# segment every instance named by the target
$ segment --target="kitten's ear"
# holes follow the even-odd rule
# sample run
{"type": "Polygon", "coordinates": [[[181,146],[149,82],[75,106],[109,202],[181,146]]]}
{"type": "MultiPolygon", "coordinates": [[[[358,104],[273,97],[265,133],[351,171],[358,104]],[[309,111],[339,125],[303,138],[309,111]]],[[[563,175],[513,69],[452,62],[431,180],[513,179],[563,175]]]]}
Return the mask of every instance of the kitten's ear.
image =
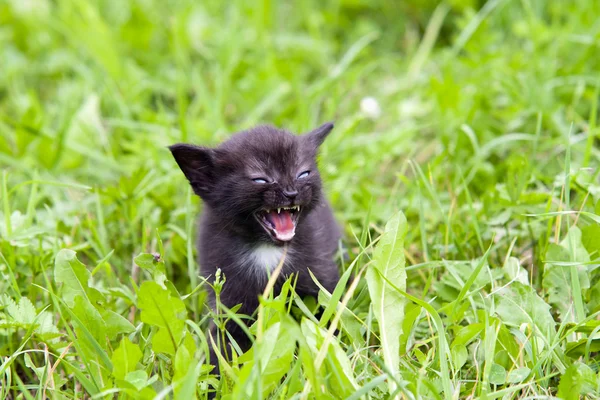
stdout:
{"type": "Polygon", "coordinates": [[[214,150],[209,148],[186,144],[175,144],[168,147],[180,168],[190,183],[195,193],[203,198],[209,194],[214,183],[214,150]]]}
{"type": "Polygon", "coordinates": [[[333,122],[329,122],[322,125],[310,132],[305,135],[312,144],[317,148],[323,143],[325,139],[333,128],[334,126],[333,122]]]}

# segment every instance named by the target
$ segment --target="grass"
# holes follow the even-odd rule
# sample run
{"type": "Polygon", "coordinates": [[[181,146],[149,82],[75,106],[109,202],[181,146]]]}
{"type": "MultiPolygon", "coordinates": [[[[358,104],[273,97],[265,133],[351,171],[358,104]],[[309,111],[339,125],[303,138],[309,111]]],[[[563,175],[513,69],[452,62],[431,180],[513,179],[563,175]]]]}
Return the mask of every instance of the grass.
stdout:
{"type": "MultiPolygon", "coordinates": [[[[0,198],[0,398],[206,398],[207,390],[219,390],[223,398],[483,398],[599,398],[600,304],[600,130],[597,124],[600,86],[600,26],[596,1],[553,2],[521,0],[425,2],[364,1],[243,2],[38,0],[0,2],[0,198]],[[249,333],[257,340],[252,351],[222,365],[222,379],[212,376],[204,358],[212,341],[206,335],[205,287],[223,282],[204,282],[196,271],[193,222],[200,206],[165,146],[181,141],[214,145],[234,132],[265,121],[300,133],[332,119],[337,126],[323,147],[321,162],[327,193],[345,230],[350,259],[342,263],[346,285],[312,300],[294,297],[291,281],[276,299],[266,292],[257,321],[249,333]],[[318,303],[326,310],[314,316],[318,303]]],[[[241,320],[234,310],[220,310],[220,317],[241,320]]]]}

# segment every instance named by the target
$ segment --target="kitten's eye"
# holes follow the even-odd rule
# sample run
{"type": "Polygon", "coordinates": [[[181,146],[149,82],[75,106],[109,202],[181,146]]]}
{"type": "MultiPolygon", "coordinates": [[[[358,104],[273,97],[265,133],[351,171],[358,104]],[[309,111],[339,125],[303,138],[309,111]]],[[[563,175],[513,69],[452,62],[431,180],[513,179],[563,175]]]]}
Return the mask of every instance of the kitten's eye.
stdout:
{"type": "Polygon", "coordinates": [[[310,172],[311,171],[305,171],[301,173],[300,173],[297,178],[298,179],[303,179],[309,176],[310,172]]]}
{"type": "Polygon", "coordinates": [[[263,178],[255,178],[251,180],[256,183],[263,184],[267,183],[267,180],[263,178]]]}

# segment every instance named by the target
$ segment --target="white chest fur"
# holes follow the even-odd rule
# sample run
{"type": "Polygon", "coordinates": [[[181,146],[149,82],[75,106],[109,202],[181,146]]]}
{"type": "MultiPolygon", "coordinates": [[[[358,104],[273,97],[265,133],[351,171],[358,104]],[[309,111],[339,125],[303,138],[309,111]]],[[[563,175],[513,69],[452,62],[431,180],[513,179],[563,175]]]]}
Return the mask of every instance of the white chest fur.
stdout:
{"type": "Polygon", "coordinates": [[[248,267],[253,269],[256,274],[266,274],[266,272],[271,272],[278,266],[282,259],[284,251],[282,247],[275,246],[266,244],[262,244],[248,251],[245,256],[248,267]]]}

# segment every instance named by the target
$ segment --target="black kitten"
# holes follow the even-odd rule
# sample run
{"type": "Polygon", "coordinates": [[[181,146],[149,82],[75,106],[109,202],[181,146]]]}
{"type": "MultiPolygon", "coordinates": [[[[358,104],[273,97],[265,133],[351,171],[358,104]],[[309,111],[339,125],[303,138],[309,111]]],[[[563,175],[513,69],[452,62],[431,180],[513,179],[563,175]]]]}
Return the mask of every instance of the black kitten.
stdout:
{"type": "MultiPolygon", "coordinates": [[[[317,295],[319,290],[308,273],[308,268],[328,291],[333,291],[340,277],[334,258],[340,237],[340,231],[327,201],[322,194],[322,186],[316,163],[318,148],[332,129],[334,124],[328,123],[303,136],[296,136],[286,131],[266,126],[262,126],[236,134],[217,148],[208,148],[185,144],[169,146],[172,154],[194,190],[204,201],[198,244],[199,260],[203,277],[212,278],[219,267],[227,279],[220,296],[221,303],[230,308],[242,304],[238,313],[252,315],[258,306],[258,297],[264,290],[269,274],[279,265],[287,245],[287,252],[281,273],[275,288],[276,294],[285,278],[297,274],[296,292],[300,295],[317,295]]],[[[249,339],[239,326],[232,322],[226,328],[245,352],[250,346],[249,339]]],[[[210,299],[214,308],[215,295],[211,290],[210,299]]],[[[217,367],[216,359],[211,353],[211,363],[217,367]]]]}

